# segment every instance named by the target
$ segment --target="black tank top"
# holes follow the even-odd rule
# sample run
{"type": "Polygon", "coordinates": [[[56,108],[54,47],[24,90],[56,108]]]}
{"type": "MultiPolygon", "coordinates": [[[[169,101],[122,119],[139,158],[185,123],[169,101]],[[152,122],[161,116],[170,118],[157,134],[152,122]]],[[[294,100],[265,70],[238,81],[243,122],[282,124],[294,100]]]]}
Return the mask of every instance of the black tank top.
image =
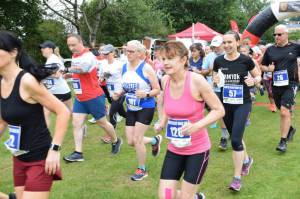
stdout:
{"type": "MultiPolygon", "coordinates": [[[[28,103],[23,100],[20,95],[19,91],[20,87],[20,82],[22,77],[26,72],[22,71],[17,75],[11,94],[6,98],[2,98],[1,94],[1,114],[4,121],[11,125],[22,127],[21,128],[20,150],[30,151],[30,152],[16,157],[20,160],[25,161],[33,161],[42,160],[46,158],[52,138],[46,124],[44,116],[43,107],[39,103],[33,104],[28,103]]],[[[0,83],[0,89],[1,87],[1,81],[0,83]]]]}

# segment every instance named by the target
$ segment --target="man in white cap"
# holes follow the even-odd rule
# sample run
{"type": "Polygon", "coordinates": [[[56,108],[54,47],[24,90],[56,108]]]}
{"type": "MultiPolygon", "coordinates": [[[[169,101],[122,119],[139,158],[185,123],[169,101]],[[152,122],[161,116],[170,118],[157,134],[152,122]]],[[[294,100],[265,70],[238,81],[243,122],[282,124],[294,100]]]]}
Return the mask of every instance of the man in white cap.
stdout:
{"type": "MultiPolygon", "coordinates": [[[[213,84],[212,79],[212,73],[213,65],[215,58],[223,54],[224,54],[223,43],[223,37],[219,35],[216,35],[212,40],[210,46],[212,50],[213,51],[206,56],[205,56],[202,67],[203,72],[202,73],[206,78],[207,80],[212,86],[216,94],[220,99],[221,96],[221,88],[213,84]]],[[[227,148],[227,141],[229,137],[229,135],[225,125],[222,119],[221,118],[220,124],[221,122],[221,137],[219,147],[220,150],[225,151],[227,148]]],[[[210,126],[212,128],[217,128],[216,123],[215,123],[210,126]]]]}

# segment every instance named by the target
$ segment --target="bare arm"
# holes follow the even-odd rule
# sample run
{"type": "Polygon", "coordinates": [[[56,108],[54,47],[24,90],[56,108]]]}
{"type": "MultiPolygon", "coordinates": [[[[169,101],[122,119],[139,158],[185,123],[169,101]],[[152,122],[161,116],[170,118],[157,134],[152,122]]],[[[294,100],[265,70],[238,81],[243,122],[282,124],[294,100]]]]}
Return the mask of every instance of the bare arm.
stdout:
{"type": "MultiPolygon", "coordinates": [[[[156,75],[155,72],[152,67],[148,65],[147,67],[147,64],[144,70],[145,70],[145,76],[149,79],[152,90],[149,93],[150,97],[153,97],[159,94],[160,90],[160,88],[158,80],[156,75]]],[[[143,91],[139,90],[136,92],[136,96],[140,98],[144,98],[147,97],[147,93],[143,91]]]]}
{"type": "Polygon", "coordinates": [[[198,75],[194,74],[192,77],[192,91],[195,91],[192,97],[196,97],[196,100],[202,101],[202,100],[210,107],[210,111],[204,118],[193,124],[189,124],[185,126],[181,129],[184,134],[190,134],[198,131],[203,128],[204,128],[210,124],[211,124],[223,117],[225,113],[223,106],[219,99],[216,95],[211,87],[208,83],[203,76],[198,75]]]}
{"type": "MultiPolygon", "coordinates": [[[[47,90],[44,86],[38,83],[34,77],[27,73],[24,76],[21,81],[21,95],[25,97],[23,99],[29,103],[40,103],[40,104],[56,114],[56,121],[55,130],[53,138],[52,143],[59,145],[61,145],[64,137],[67,131],[68,121],[70,117],[70,113],[66,106],[55,97],[49,92],[47,90]]],[[[55,173],[60,167],[60,153],[56,151],[49,150],[46,160],[45,171],[50,175],[55,173]]]]}
{"type": "Polygon", "coordinates": [[[3,120],[2,119],[1,117],[0,120],[0,137],[3,135],[6,128],[7,127],[7,123],[3,120]]]}

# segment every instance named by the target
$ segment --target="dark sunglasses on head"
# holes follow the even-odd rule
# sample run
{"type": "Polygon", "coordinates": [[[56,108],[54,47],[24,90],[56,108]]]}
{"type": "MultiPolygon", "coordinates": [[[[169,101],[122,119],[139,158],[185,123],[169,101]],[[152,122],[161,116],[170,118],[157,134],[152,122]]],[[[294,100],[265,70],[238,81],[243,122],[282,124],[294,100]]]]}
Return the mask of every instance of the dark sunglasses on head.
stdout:
{"type": "Polygon", "coordinates": [[[281,36],[285,33],[274,33],[273,35],[274,37],[277,36],[281,36]]]}

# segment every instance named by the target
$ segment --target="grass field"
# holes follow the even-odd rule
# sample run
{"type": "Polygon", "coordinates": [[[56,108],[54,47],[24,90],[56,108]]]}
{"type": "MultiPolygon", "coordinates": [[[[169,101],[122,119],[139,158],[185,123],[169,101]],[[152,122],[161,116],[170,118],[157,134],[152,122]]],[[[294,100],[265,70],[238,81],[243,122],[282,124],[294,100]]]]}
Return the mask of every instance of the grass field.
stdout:
{"type": "MultiPolygon", "coordinates": [[[[208,169],[199,188],[209,199],[300,199],[300,112],[299,107],[295,112],[293,120],[293,124],[298,130],[294,138],[294,141],[288,144],[288,151],[284,154],[279,154],[275,149],[279,141],[279,113],[272,113],[262,106],[254,106],[251,118],[251,125],[246,129],[245,136],[248,152],[254,159],[254,163],[249,176],[242,178],[243,186],[240,193],[233,193],[227,188],[232,178],[233,172],[231,153],[231,147],[225,152],[221,152],[217,150],[220,134],[220,129],[208,129],[212,143],[211,156],[209,163],[208,169]]],[[[166,149],[166,138],[163,143],[161,155],[156,158],[152,158],[149,145],[147,164],[149,175],[146,179],[140,182],[134,182],[130,180],[130,175],[132,175],[137,165],[135,155],[135,151],[127,145],[124,133],[124,119],[118,126],[117,131],[124,141],[120,154],[116,156],[110,155],[111,146],[100,143],[99,138],[104,132],[98,127],[89,124],[88,135],[84,142],[84,153],[85,161],[81,163],[77,163],[67,164],[62,161],[62,166],[64,181],[54,183],[51,199],[138,199],[142,198],[151,199],[157,198],[157,192],[158,184],[162,163],[166,149]]],[[[0,141],[0,191],[9,192],[13,190],[11,159],[11,155],[5,149],[3,143],[8,137],[7,133],[0,141]]],[[[70,126],[64,142],[61,154],[63,157],[73,151],[73,138],[70,126]]],[[[266,96],[262,97],[258,97],[257,101],[263,102],[267,102],[266,96]]],[[[148,136],[155,135],[151,127],[147,133],[148,136]]],[[[297,99],[299,106],[300,100],[297,99]]]]}

